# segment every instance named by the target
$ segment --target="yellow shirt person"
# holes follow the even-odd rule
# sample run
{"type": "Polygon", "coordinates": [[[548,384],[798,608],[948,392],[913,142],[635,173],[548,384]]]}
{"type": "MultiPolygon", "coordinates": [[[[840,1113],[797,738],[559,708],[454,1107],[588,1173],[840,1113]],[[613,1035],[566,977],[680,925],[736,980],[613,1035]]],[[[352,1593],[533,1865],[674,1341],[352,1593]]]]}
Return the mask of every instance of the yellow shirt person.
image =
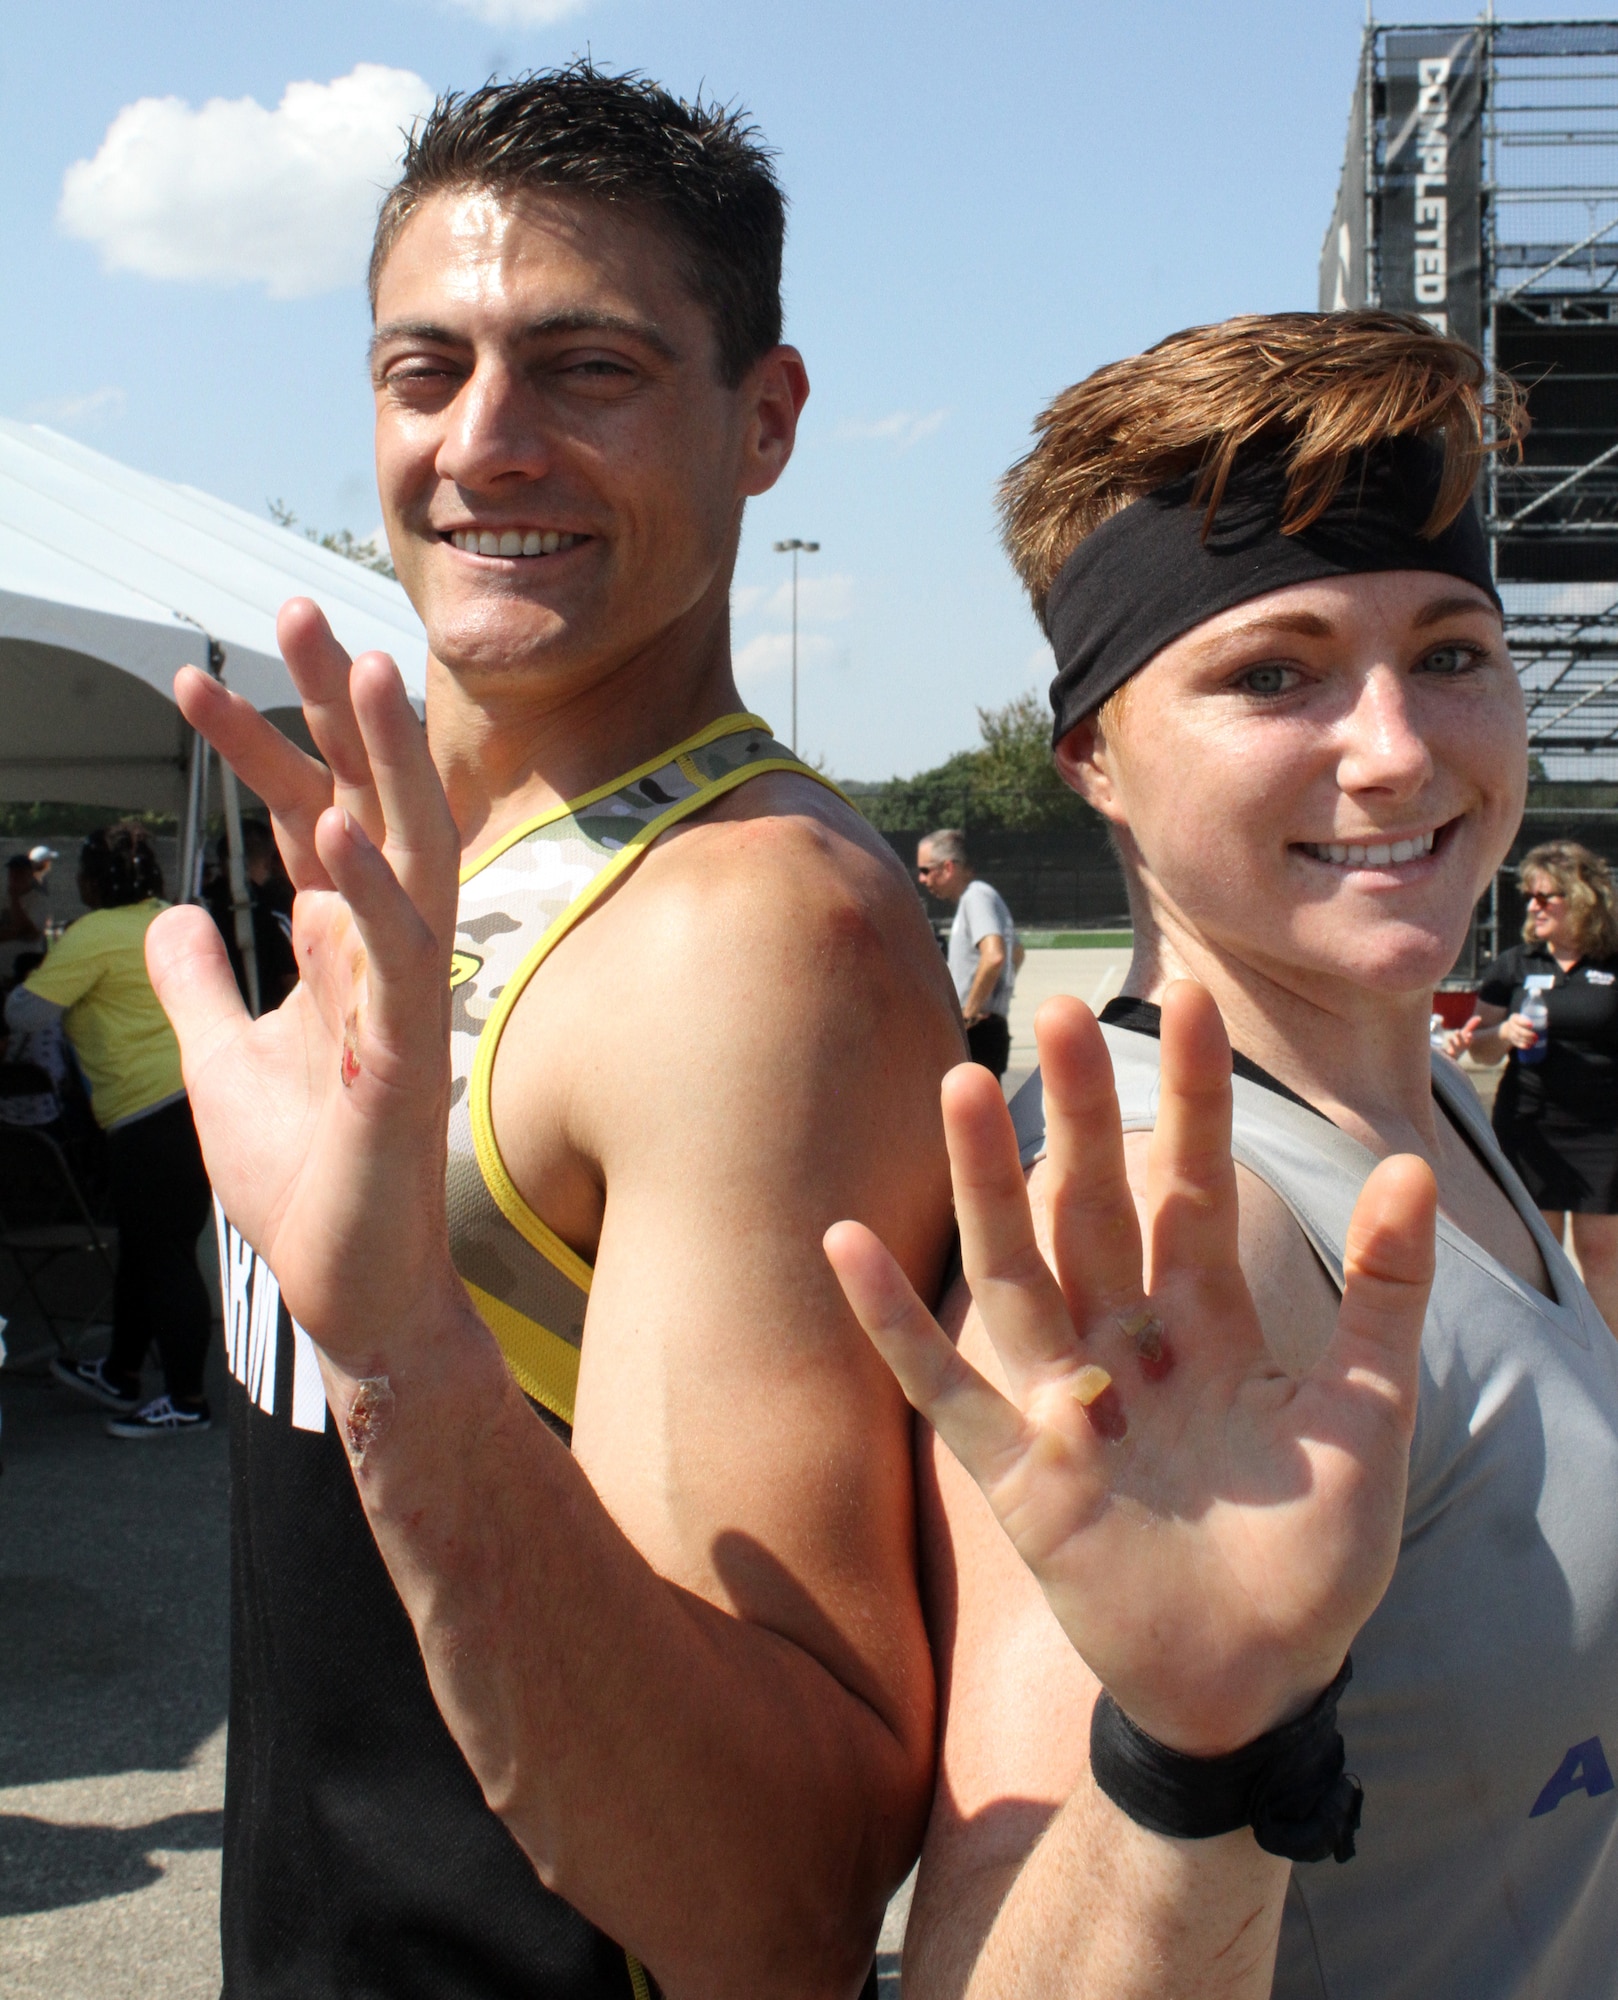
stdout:
{"type": "Polygon", "coordinates": [[[27,992],[64,1010],[62,1025],[85,1073],[97,1122],[107,1131],[184,1094],[177,1040],[146,974],[143,949],[146,929],[167,904],[153,896],[135,904],[91,910],[72,924],[24,984],[27,992]]]}
{"type": "Polygon", "coordinates": [[[106,1134],[103,1175],[119,1242],[108,1353],[92,1360],[61,1355],[51,1365],[56,1380],[106,1411],[105,1426],[114,1437],[130,1439],[170,1438],[210,1428],[205,1379],[212,1309],[197,1261],[197,1242],[208,1221],[212,1198],[183,1082],[178,1044],[146,973],[145,934],[165,904],[161,869],[149,837],[138,825],[99,828],[85,839],[79,858],[78,888],[88,909],[50,950],[43,964],[5,999],[5,1024],[16,1033],[59,1026],[85,1073],[95,1118],[106,1134]],[[161,1362],[166,1393],[143,1401],[142,1369],[153,1347],[161,1362]]]}

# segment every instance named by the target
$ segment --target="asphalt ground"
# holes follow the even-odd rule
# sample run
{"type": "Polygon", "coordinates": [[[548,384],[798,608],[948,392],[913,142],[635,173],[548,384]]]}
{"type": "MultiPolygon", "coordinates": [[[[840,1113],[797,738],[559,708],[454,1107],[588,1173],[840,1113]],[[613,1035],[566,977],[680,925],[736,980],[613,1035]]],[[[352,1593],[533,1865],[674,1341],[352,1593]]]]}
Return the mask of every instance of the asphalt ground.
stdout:
{"type": "MultiPolygon", "coordinates": [[[[220,1985],[217,1921],[228,1655],[227,1441],[222,1425],[201,1436],[127,1443],[106,1437],[95,1406],[52,1383],[37,1364],[0,1373],[0,1996],[17,2000],[214,2000],[220,1985]]],[[[42,1347],[46,1329],[19,1310],[6,1330],[14,1355],[42,1347]]],[[[216,1354],[208,1391],[217,1411],[223,1407],[222,1354],[216,1354]]]]}

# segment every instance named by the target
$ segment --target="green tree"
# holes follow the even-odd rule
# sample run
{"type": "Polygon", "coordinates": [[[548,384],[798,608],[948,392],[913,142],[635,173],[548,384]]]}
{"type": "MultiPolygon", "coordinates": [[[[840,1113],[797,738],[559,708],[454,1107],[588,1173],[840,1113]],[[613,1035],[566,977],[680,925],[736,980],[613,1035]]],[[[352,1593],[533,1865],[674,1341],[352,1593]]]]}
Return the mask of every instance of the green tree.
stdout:
{"type": "Polygon", "coordinates": [[[1090,819],[1090,810],[1058,777],[1051,758],[1049,710],[1040,696],[1031,690],[999,708],[979,709],[980,746],[960,752],[933,769],[862,791],[857,802],[875,827],[884,831],[911,831],[949,825],[965,828],[1035,830],[1073,825],[1090,819]]]}
{"type": "MultiPolygon", "coordinates": [[[[359,541],[348,528],[324,532],[306,526],[302,529],[306,538],[326,549],[392,580],[396,580],[396,573],[388,553],[373,540],[359,541]]],[[[297,515],[282,501],[277,499],[266,503],[271,518],[283,528],[294,529],[300,526],[297,515]]]]}

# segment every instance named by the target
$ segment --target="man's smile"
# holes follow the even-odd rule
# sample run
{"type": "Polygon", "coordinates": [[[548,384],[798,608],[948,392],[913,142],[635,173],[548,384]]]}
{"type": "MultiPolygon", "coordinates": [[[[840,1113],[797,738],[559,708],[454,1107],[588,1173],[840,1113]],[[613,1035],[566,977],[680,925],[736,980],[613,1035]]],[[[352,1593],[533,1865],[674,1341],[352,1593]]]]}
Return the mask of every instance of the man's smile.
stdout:
{"type": "Polygon", "coordinates": [[[505,527],[500,529],[468,527],[442,531],[443,538],[463,553],[484,557],[509,558],[549,557],[565,552],[593,538],[588,535],[534,527],[505,527]]]}

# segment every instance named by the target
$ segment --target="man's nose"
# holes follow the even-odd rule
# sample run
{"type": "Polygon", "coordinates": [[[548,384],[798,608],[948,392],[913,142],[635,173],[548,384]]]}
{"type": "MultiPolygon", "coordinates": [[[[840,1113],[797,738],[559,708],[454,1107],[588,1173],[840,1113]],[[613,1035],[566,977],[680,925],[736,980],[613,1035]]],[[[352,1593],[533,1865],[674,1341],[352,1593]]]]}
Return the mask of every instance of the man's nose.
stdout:
{"type": "Polygon", "coordinates": [[[480,360],[455,401],[437,459],[439,474],[463,487],[482,491],[508,480],[531,480],[541,477],[551,466],[551,450],[541,399],[519,373],[502,361],[480,360]]]}

